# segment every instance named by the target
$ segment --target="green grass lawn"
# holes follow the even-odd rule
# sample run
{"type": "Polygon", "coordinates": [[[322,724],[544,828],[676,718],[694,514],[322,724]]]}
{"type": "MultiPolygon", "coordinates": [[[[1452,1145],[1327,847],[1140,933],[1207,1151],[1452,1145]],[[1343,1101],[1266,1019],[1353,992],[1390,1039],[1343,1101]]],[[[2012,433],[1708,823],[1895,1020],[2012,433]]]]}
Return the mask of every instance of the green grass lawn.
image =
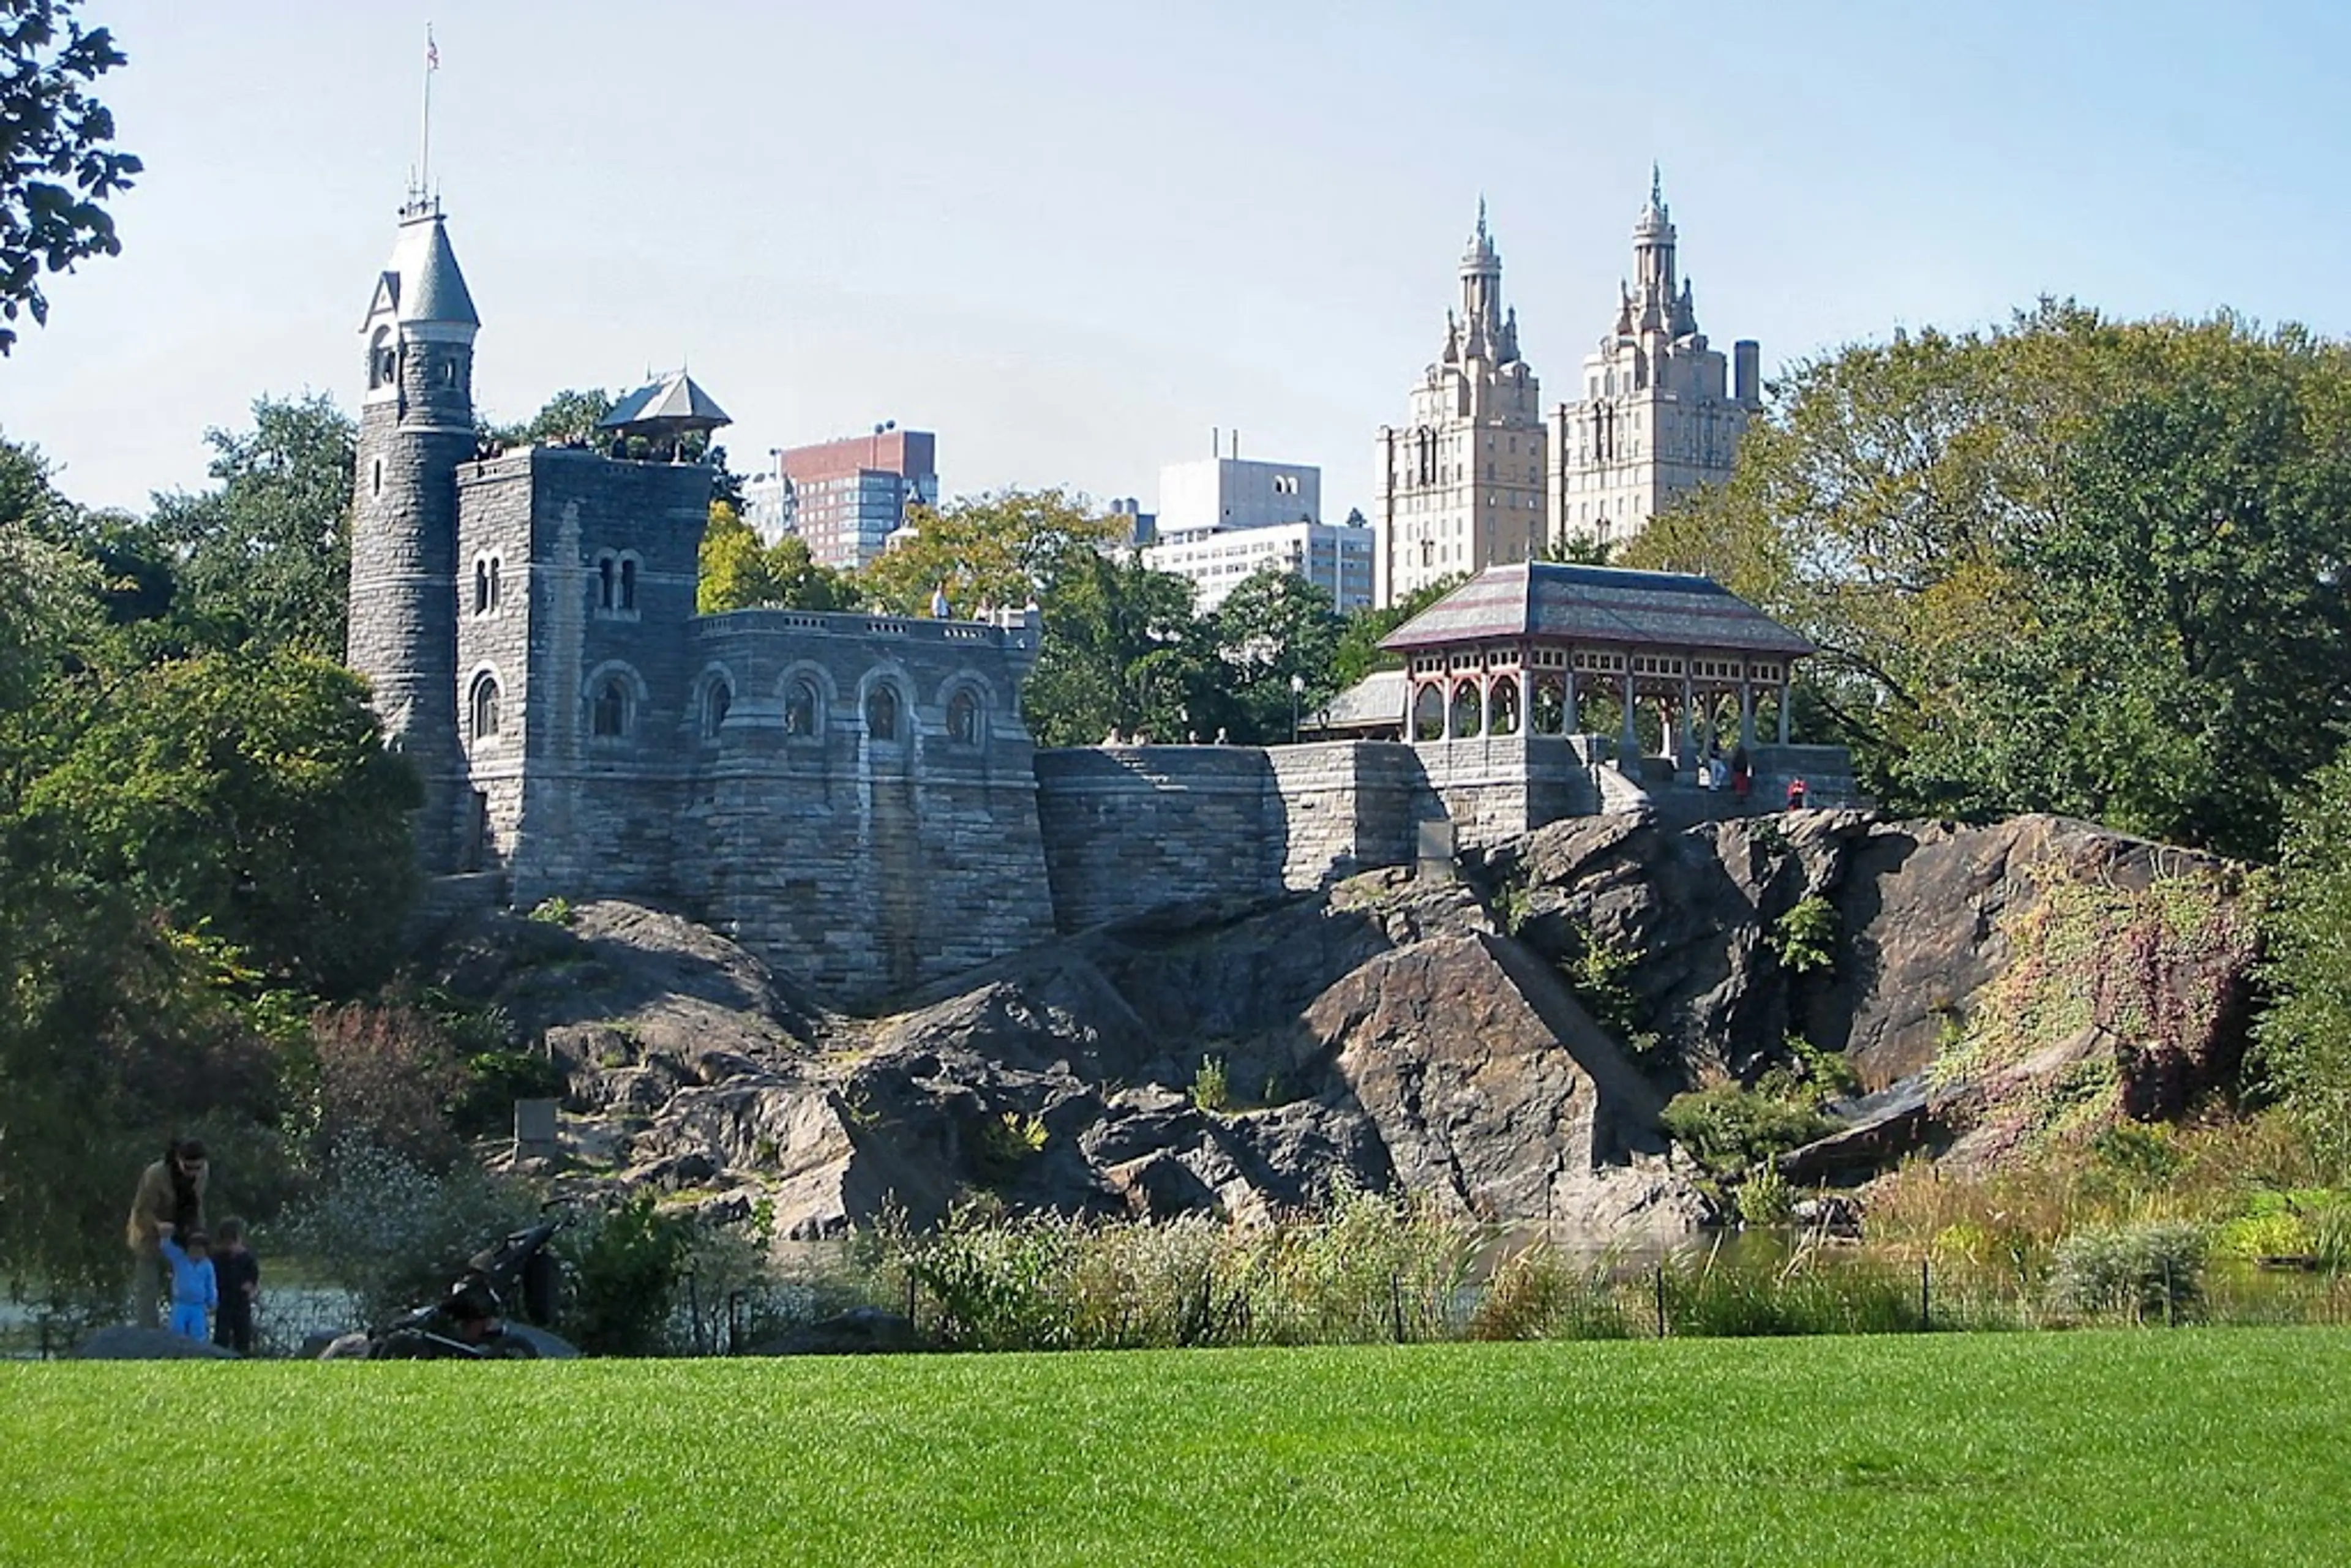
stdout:
{"type": "Polygon", "coordinates": [[[2239,1330],[820,1360],[533,1364],[63,1364],[0,1365],[0,1563],[392,1565],[1020,1563],[1870,1564],[2351,1564],[2351,1331],[2239,1330]]]}

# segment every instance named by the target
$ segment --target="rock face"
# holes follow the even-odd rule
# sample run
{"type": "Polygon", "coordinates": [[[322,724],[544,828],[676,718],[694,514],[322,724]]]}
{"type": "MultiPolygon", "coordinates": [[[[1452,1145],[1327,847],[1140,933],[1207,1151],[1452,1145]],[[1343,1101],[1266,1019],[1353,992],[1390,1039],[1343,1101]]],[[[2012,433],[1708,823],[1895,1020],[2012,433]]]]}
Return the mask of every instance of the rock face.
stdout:
{"type": "Polygon", "coordinates": [[[831,1011],[721,937],[673,916],[619,903],[586,905],[568,927],[497,916],[452,949],[444,980],[501,1006],[567,1070],[569,1177],[655,1188],[732,1216],[768,1204],[782,1234],[816,1239],[893,1210],[920,1225],[983,1193],[1015,1209],[1160,1217],[1211,1211],[1243,1219],[1318,1201],[1340,1185],[1411,1191],[1449,1214],[1604,1235],[1692,1224],[1708,1205],[1657,1127],[1667,1094],[1786,1061],[1792,1035],[1845,1057],[1861,1086],[1852,1132],[1811,1154],[1803,1170],[1850,1180],[1920,1145],[1978,1161],[2121,1116],[2173,1114],[2234,1072],[2252,949],[2231,867],[2053,818],[1974,829],[1822,810],[1667,830],[1646,816],[1568,821],[1485,852],[1453,883],[1370,872],[1328,891],[1236,905],[1178,905],[1053,941],[910,996],[879,1019],[831,1011]],[[1788,916],[1803,905],[1813,930],[1798,943],[1788,916]]]}
{"type": "Polygon", "coordinates": [[[871,1020],[819,1013],[719,938],[673,918],[617,903],[587,905],[570,929],[500,919],[470,936],[447,977],[499,1003],[568,1070],[572,1154],[625,1183],[690,1194],[728,1214],[767,1202],[787,1235],[820,1238],[894,1208],[925,1224],[972,1192],[991,1192],[1014,1207],[1155,1217],[1209,1210],[1244,1218],[1318,1201],[1340,1185],[1413,1190],[1447,1211],[1499,1221],[1549,1220],[1600,1230],[1689,1224],[1702,1208],[1655,1128],[1659,1099],[1548,967],[1497,931],[1471,891],[1379,872],[1320,895],[1229,908],[1176,908],[1040,947],[912,998],[906,1011],[871,1020]]]}
{"type": "Polygon", "coordinates": [[[1789,1035],[1844,1055],[1865,1092],[1914,1088],[1928,1102],[1921,1135],[1964,1159],[1991,1159],[2060,1122],[2174,1116],[2233,1079],[2242,1054],[2254,942],[2252,912],[2240,899],[2241,871],[2227,862],[2066,820],[2033,815],[1986,827],[1888,821],[1857,811],[1805,811],[1666,831],[1647,819],[1615,817],[1563,821],[1492,852],[1474,871],[1534,950],[1570,964],[1593,947],[1626,957],[1621,974],[1640,1026],[1658,1036],[1652,1059],[1677,1063],[1683,1082],[1752,1073],[1782,1052],[1789,1035]],[[1835,917],[1826,967],[1805,971],[1782,959],[1782,920],[1806,898],[1823,900],[1835,917]]]}

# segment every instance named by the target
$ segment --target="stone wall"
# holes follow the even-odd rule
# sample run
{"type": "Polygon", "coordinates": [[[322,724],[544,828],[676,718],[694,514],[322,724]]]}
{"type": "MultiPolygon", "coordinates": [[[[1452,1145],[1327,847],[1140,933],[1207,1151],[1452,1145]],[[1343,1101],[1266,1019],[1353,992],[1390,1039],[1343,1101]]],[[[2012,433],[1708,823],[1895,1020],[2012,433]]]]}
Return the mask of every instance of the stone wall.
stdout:
{"type": "Polygon", "coordinates": [[[1069,932],[1174,903],[1250,898],[1315,887],[1367,867],[1411,862],[1415,821],[1437,813],[1410,747],[1383,742],[1342,742],[1286,747],[1079,747],[1036,754],[1037,801],[1056,924],[1069,932]]]}
{"type": "Polygon", "coordinates": [[[1491,845],[1565,816],[1588,814],[1600,809],[1603,789],[1595,758],[1607,743],[1584,736],[1568,737],[1522,734],[1416,743],[1413,747],[1428,781],[1456,825],[1457,842],[1463,850],[1491,845]]]}
{"type": "Polygon", "coordinates": [[[697,725],[678,742],[692,760],[692,783],[677,818],[679,904],[780,966],[852,1000],[872,998],[966,970],[1052,934],[1031,744],[1016,697],[1036,648],[1033,630],[859,615],[753,611],[701,619],[691,627],[697,725]],[[949,718],[959,693],[971,699],[960,734],[949,718]],[[728,691],[723,723],[710,723],[713,693],[728,691]],[[815,698],[795,711],[795,692],[815,698]]]}

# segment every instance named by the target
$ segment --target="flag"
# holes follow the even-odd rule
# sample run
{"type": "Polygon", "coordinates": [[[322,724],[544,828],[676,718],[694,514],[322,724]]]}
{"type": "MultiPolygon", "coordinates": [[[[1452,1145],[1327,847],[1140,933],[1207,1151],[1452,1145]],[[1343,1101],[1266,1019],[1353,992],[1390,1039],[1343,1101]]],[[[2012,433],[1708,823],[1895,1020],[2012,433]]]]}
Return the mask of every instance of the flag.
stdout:
{"type": "Polygon", "coordinates": [[[440,63],[437,49],[437,45],[434,38],[430,26],[427,27],[427,48],[426,60],[428,70],[437,70],[440,63]]]}

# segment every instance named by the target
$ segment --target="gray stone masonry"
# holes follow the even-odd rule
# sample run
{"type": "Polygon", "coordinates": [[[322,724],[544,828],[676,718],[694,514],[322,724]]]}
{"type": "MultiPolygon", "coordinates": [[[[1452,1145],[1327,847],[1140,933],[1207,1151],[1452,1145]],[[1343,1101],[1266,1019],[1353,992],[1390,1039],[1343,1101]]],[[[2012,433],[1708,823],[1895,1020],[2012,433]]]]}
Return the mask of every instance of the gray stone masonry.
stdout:
{"type": "Polygon", "coordinates": [[[1342,742],[1285,747],[1083,747],[1036,753],[1037,802],[1056,923],[1069,932],[1175,902],[1237,900],[1317,887],[1368,867],[1410,863],[1416,821],[1441,814],[1409,747],[1387,742],[1342,742]]]}

